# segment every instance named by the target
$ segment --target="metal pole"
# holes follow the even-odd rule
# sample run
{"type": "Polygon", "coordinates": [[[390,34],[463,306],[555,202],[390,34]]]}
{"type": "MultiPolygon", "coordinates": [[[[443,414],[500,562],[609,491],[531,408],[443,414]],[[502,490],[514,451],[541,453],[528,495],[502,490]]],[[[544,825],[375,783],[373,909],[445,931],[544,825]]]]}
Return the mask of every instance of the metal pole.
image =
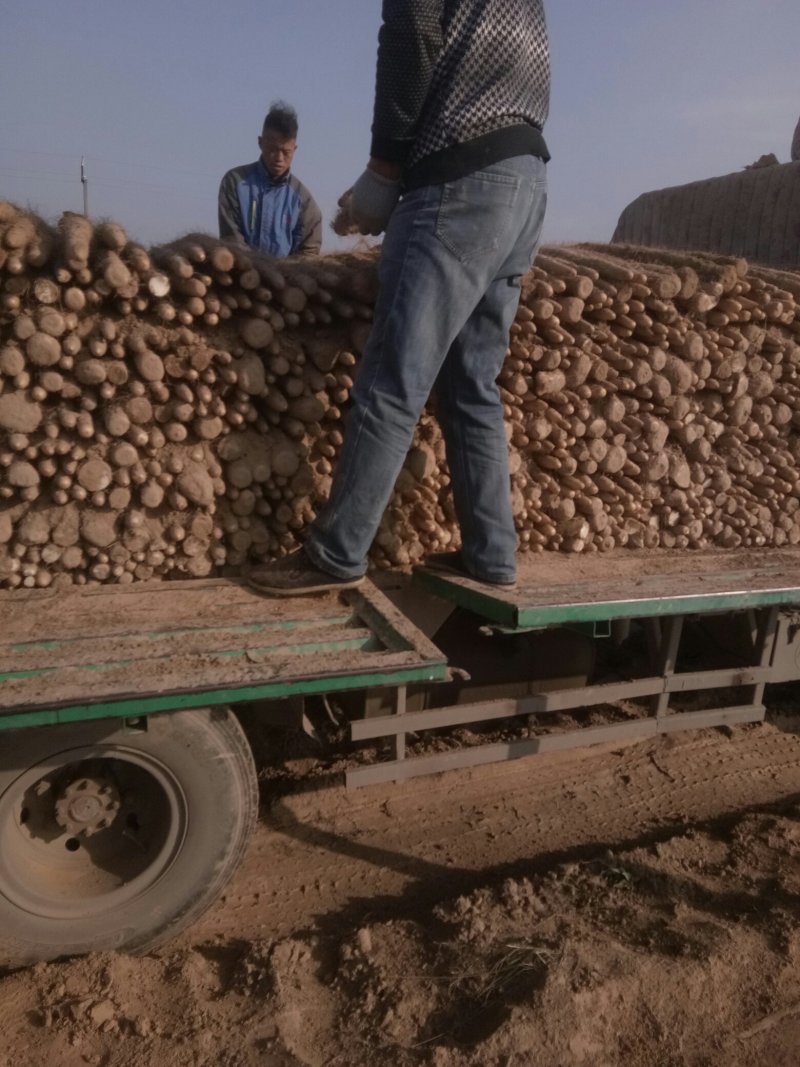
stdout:
{"type": "Polygon", "coordinates": [[[83,156],[81,158],[81,181],[83,188],[83,214],[88,218],[88,177],[86,173],[85,160],[83,156]]]}

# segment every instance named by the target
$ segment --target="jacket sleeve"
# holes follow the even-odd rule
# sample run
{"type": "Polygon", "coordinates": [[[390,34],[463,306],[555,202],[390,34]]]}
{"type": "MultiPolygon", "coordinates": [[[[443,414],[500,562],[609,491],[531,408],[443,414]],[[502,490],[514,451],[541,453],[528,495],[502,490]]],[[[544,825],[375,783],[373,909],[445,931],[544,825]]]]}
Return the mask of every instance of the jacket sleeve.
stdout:
{"type": "Polygon", "coordinates": [[[302,207],[299,221],[294,233],[292,253],[304,255],[320,255],[322,240],[322,217],[321,212],[316,202],[311,195],[307,194],[302,207]]]}
{"type": "Polygon", "coordinates": [[[793,139],[791,151],[791,161],[800,161],[800,120],[798,120],[793,139]]]}
{"type": "Polygon", "coordinates": [[[371,151],[373,157],[390,162],[404,163],[414,142],[416,128],[428,94],[435,66],[443,45],[444,0],[384,0],[379,40],[371,151]]]}
{"type": "Polygon", "coordinates": [[[221,181],[218,198],[218,212],[219,232],[221,238],[237,238],[245,241],[241,216],[241,210],[236,190],[236,176],[234,171],[228,171],[221,181]]]}

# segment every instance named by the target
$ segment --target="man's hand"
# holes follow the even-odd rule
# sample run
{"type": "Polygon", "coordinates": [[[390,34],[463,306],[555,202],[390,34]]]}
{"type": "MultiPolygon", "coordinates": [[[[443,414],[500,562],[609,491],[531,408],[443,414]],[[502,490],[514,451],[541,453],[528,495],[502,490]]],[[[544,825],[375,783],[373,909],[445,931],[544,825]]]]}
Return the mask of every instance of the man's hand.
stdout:
{"type": "Polygon", "coordinates": [[[338,210],[334,218],[331,222],[331,228],[338,236],[353,236],[359,233],[359,229],[353,220],[350,209],[350,203],[352,190],[349,189],[338,198],[338,210]]]}
{"type": "Polygon", "coordinates": [[[352,187],[339,199],[339,205],[348,212],[352,221],[361,233],[376,236],[384,231],[400,196],[401,184],[399,166],[378,160],[370,160],[368,166],[352,187]]]}

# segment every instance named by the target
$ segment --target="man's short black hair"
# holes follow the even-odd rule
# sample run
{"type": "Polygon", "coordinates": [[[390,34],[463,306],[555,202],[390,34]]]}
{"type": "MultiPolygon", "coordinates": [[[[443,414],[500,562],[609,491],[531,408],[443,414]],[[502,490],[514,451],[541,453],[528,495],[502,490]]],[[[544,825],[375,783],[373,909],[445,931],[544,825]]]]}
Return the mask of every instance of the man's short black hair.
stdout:
{"type": "Polygon", "coordinates": [[[263,123],[263,131],[272,130],[288,140],[296,140],[298,129],[298,120],[296,110],[284,101],[279,100],[272,103],[263,123]]]}

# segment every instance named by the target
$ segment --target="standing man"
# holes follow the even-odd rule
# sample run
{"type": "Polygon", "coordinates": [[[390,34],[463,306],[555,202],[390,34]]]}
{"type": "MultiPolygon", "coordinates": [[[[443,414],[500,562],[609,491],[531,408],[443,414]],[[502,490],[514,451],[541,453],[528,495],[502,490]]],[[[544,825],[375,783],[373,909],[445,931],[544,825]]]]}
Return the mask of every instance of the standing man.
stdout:
{"type": "Polygon", "coordinates": [[[293,108],[281,101],[273,103],[264,121],[262,133],[258,140],[260,158],[254,163],[235,168],[227,172],[221,182],[218,202],[220,238],[239,238],[248,245],[270,255],[283,257],[296,254],[318,255],[321,247],[322,221],[320,210],[309,191],[290,171],[297,144],[298,119],[293,108]]]}
{"type": "Polygon", "coordinates": [[[799,119],[794,134],[791,149],[791,161],[800,161],[800,121],[799,119]]]}
{"type": "Polygon", "coordinates": [[[496,380],[503,362],[519,298],[520,277],[530,268],[538,244],[545,211],[547,149],[541,133],[549,107],[549,50],[542,0],[383,0],[370,162],[344,200],[362,233],[386,233],[379,265],[379,291],[372,330],[351,395],[352,406],[329,500],[311,528],[306,546],[289,556],[251,570],[250,584],[275,596],[353,587],[364,579],[368,551],[409,448],[417,420],[434,386],[463,544],[461,552],[441,553],[426,562],[499,586],[512,586],[516,576],[516,536],[512,513],[504,415],[496,380]]]}

